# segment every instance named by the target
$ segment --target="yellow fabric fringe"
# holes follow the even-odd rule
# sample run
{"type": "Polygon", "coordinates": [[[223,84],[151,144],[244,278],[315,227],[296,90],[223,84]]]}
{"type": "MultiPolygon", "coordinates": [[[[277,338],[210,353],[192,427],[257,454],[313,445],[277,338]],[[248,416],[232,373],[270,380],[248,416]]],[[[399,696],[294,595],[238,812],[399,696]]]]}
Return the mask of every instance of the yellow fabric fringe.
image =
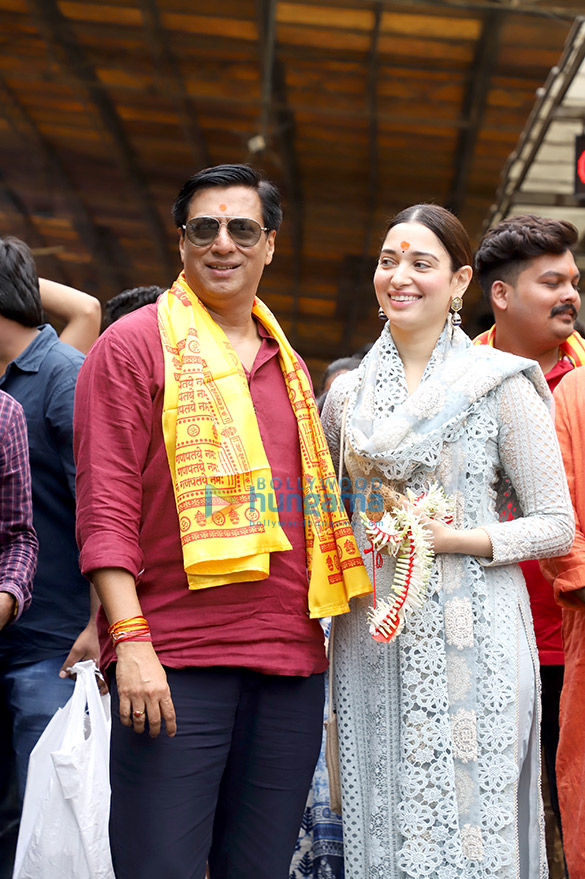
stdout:
{"type": "MultiPolygon", "coordinates": [[[[165,388],[163,408],[163,433],[172,477],[180,525],[184,565],[190,589],[265,579],[269,575],[270,553],[292,549],[280,525],[270,468],[262,442],[245,372],[230,342],[188,285],[182,272],[170,290],[158,299],[158,321],[165,362],[165,388]]],[[[344,509],[309,382],[296,355],[271,311],[256,297],[252,314],[280,344],[279,361],[298,424],[302,466],[302,490],[309,583],[308,604],[311,618],[347,613],[349,599],[372,591],[344,509]]]]}
{"type": "MultiPolygon", "coordinates": [[[[575,367],[579,367],[585,365],[585,341],[578,332],[575,331],[563,342],[558,346],[561,354],[568,357],[575,367]]],[[[496,325],[494,324],[490,329],[477,336],[472,342],[477,345],[489,345],[494,347],[495,343],[496,325]]]]}

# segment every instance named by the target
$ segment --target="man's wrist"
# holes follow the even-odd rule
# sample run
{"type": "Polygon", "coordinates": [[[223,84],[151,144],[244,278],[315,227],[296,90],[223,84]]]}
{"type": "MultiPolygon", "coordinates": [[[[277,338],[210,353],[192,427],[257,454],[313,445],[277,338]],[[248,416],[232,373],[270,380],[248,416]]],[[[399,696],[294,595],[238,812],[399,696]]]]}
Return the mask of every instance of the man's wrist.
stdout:
{"type": "Polygon", "coordinates": [[[0,615],[3,619],[5,624],[13,621],[18,616],[19,608],[17,597],[11,592],[4,590],[0,590],[0,603],[1,611],[0,615]]]}

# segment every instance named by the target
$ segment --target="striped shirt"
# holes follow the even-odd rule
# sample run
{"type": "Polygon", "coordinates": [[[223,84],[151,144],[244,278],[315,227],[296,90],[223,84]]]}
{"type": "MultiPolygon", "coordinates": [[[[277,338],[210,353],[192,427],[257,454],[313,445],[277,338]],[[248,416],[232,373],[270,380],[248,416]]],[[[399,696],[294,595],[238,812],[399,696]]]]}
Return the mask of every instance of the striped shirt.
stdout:
{"type": "Polygon", "coordinates": [[[26,419],[21,405],[5,392],[0,391],[0,591],[12,594],[16,600],[16,617],[30,605],[33,578],[36,567],[38,544],[32,521],[31,484],[26,419]]]}

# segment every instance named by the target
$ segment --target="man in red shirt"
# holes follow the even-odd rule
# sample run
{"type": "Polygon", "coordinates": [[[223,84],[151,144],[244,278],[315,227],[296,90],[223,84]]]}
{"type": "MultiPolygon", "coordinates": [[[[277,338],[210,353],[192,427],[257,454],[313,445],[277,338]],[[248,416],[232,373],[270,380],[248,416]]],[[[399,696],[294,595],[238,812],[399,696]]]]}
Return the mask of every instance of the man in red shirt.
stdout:
{"type": "Polygon", "coordinates": [[[570,879],[585,879],[585,812],[584,803],[585,781],[585,693],[584,680],[585,658],[585,521],[585,431],[583,427],[583,401],[585,393],[585,370],[577,370],[565,377],[555,392],[555,423],[575,514],[576,533],[574,543],[569,553],[559,558],[543,560],[541,569],[553,586],[556,597],[563,609],[563,639],[566,661],[560,713],[560,735],[557,759],[557,772],[559,799],[563,824],[563,842],[570,879]]]}
{"type": "MultiPolygon", "coordinates": [[[[488,231],[480,243],[475,260],[476,275],[494,315],[495,322],[492,328],[474,339],[476,344],[489,344],[499,349],[536,360],[540,364],[551,392],[567,372],[585,364],[585,340],[573,329],[580,305],[579,284],[580,277],[571,249],[579,239],[577,229],[570,223],[531,215],[508,217],[488,231]]],[[[541,669],[542,695],[542,745],[552,804],[560,830],[560,816],[556,782],[555,763],[559,732],[559,702],[563,679],[564,662],[561,632],[562,612],[555,602],[550,584],[541,575],[537,561],[521,563],[530,597],[541,669]]]]}
{"type": "Polygon", "coordinates": [[[98,618],[102,666],[112,666],[111,816],[110,833],[116,879],[203,879],[207,859],[213,879],[286,879],[321,741],[325,655],[319,616],[346,612],[349,598],[371,590],[341,502],[306,369],[256,293],[265,267],[271,262],[282,214],[277,189],[247,165],[226,165],[204,170],[184,183],[173,208],[184,271],[159,299],[112,324],[93,347],[78,378],[75,413],[78,529],[82,570],[93,581],[103,605],[98,618]]]}

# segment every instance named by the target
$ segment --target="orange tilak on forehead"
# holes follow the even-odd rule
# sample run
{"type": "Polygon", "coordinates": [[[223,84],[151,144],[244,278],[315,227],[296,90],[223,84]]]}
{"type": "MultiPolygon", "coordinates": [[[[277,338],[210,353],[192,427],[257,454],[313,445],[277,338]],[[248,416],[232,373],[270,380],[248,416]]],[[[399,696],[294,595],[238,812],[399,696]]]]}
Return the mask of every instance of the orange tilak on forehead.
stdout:
{"type": "Polygon", "coordinates": [[[219,206],[219,210],[223,212],[224,212],[227,210],[227,206],[224,204],[220,204],[219,206]]]}
{"type": "Polygon", "coordinates": [[[410,247],[410,243],[406,241],[402,241],[400,246],[401,246],[403,252],[409,249],[410,247]]]}

